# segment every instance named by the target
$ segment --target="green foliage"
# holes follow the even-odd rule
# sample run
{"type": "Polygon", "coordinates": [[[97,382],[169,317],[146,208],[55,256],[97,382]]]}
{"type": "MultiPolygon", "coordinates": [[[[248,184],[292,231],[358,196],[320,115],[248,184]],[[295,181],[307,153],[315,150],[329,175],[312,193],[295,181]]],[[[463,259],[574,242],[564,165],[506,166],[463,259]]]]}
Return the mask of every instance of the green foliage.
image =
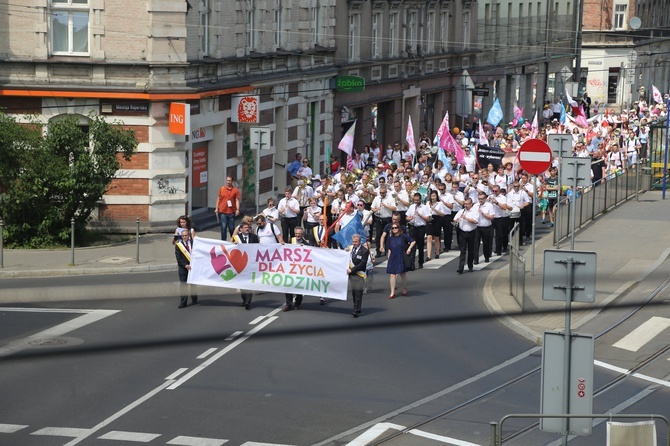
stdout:
{"type": "Polygon", "coordinates": [[[110,124],[97,116],[89,117],[88,128],[80,126],[78,117],[69,115],[43,126],[34,121],[31,125],[19,124],[10,116],[0,113],[0,157],[3,161],[0,168],[0,191],[5,192],[0,207],[0,213],[5,223],[7,246],[42,247],[69,243],[71,220],[75,222],[75,240],[80,240],[86,231],[86,225],[93,211],[112,180],[119,167],[118,152],[128,161],[138,144],[132,131],[122,129],[119,123],[110,124]]]}
{"type": "Polygon", "coordinates": [[[244,174],[243,193],[245,197],[245,201],[250,202],[255,201],[256,172],[255,163],[255,155],[250,145],[250,138],[246,134],[243,140],[244,174]]]}

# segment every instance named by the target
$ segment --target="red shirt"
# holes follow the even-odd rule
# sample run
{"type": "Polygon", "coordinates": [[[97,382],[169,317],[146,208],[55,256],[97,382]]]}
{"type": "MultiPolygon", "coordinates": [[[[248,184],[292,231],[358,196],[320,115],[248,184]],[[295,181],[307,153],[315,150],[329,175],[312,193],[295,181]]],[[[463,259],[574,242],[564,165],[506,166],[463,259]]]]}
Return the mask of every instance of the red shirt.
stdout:
{"type": "Polygon", "coordinates": [[[238,210],[237,207],[237,200],[240,200],[241,196],[239,190],[234,186],[229,189],[226,185],[220,188],[218,195],[218,209],[219,213],[227,214],[234,213],[238,210]],[[231,204],[229,207],[229,201],[231,204]]]}
{"type": "Polygon", "coordinates": [[[338,172],[340,167],[340,163],[336,160],[336,161],[330,163],[330,166],[331,174],[334,174],[338,172]]]}

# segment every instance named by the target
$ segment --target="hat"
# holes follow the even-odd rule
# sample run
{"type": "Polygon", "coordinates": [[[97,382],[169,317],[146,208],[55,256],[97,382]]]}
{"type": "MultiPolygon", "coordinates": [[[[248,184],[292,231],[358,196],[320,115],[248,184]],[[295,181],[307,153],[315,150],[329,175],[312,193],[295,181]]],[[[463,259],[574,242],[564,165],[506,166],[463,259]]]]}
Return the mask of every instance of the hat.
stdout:
{"type": "Polygon", "coordinates": [[[317,174],[313,176],[312,181],[321,181],[321,178],[319,174],[317,174]]]}
{"type": "Polygon", "coordinates": [[[469,140],[467,138],[463,138],[461,141],[461,145],[464,147],[467,147],[469,143],[469,140]]]}
{"type": "Polygon", "coordinates": [[[377,168],[384,168],[384,164],[383,163],[379,163],[377,166],[377,168]]]}

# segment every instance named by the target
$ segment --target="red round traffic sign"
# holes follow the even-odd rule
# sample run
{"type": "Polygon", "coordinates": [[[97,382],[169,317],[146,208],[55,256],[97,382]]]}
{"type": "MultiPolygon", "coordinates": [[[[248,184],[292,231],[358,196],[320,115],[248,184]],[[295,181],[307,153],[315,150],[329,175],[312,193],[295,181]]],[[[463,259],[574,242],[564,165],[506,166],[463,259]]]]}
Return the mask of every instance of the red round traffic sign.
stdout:
{"type": "Polygon", "coordinates": [[[518,157],[520,166],[527,172],[532,175],[538,175],[546,171],[551,166],[552,156],[552,151],[548,144],[541,140],[537,139],[529,139],[519,148],[518,157]]]}

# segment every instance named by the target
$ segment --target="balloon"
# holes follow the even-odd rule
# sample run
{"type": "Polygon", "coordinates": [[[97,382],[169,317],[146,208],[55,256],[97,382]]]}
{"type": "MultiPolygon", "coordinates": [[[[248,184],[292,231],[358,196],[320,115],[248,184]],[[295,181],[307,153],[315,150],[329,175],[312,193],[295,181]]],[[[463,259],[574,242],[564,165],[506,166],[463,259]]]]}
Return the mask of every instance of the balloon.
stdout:
{"type": "Polygon", "coordinates": [[[609,126],[609,122],[607,120],[603,120],[603,123],[602,121],[601,126],[605,127],[609,126]]]}
{"type": "Polygon", "coordinates": [[[454,127],[452,130],[452,131],[454,135],[458,135],[460,133],[460,129],[458,127],[454,127]]]}
{"type": "Polygon", "coordinates": [[[522,118],[518,118],[518,124],[521,125],[525,122],[524,118],[520,117],[522,118]]]}

